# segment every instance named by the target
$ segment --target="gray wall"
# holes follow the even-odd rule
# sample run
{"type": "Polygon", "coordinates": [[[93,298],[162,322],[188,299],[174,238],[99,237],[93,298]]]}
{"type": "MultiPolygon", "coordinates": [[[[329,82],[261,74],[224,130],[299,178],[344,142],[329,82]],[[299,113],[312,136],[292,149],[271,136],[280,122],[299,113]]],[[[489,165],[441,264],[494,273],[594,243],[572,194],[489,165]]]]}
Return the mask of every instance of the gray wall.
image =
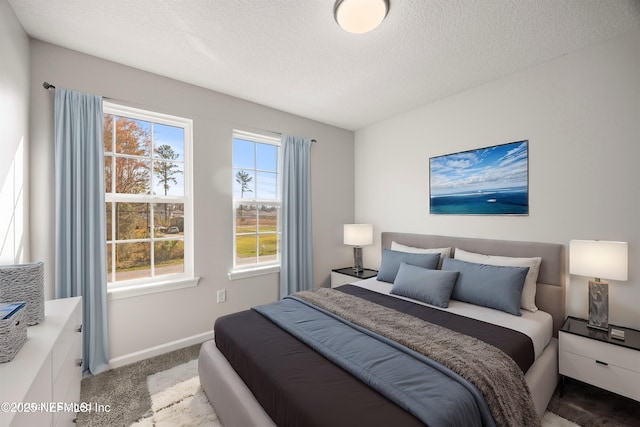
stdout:
{"type": "Polygon", "coordinates": [[[0,264],[11,264],[29,261],[28,234],[28,161],[29,139],[28,119],[29,81],[29,39],[19,23],[13,11],[6,0],[0,0],[0,211],[0,264]]]}
{"type": "MultiPolygon", "coordinates": [[[[356,221],[374,224],[376,230],[416,232],[447,235],[561,243],[568,246],[571,239],[620,240],[629,242],[629,281],[610,283],[610,322],[639,328],[640,274],[640,114],[640,30],[625,36],[590,47],[400,115],[356,132],[356,221]],[[429,157],[515,141],[529,139],[530,216],[521,217],[429,215],[429,157]]],[[[587,277],[571,276],[568,281],[567,314],[585,317],[587,313],[587,277]]],[[[379,235],[375,246],[365,247],[365,259],[375,268],[379,258],[379,235]]]]}
{"type": "Polygon", "coordinates": [[[331,269],[348,264],[350,253],[342,244],[342,224],[354,219],[353,189],[354,136],[352,132],[326,125],[249,102],[42,42],[31,40],[31,129],[33,152],[31,157],[32,183],[31,241],[33,257],[46,261],[46,296],[53,298],[54,235],[53,212],[54,207],[53,106],[53,91],[46,91],[41,86],[43,81],[74,90],[97,94],[128,105],[194,119],[194,166],[195,272],[201,279],[198,287],[110,301],[108,310],[112,360],[211,331],[215,319],[222,315],[276,300],[279,276],[275,273],[231,282],[226,275],[232,269],[232,128],[250,131],[268,130],[312,138],[319,142],[312,147],[312,198],[314,229],[315,284],[328,286],[331,269]],[[227,303],[216,304],[217,289],[227,289],[227,303]]]}

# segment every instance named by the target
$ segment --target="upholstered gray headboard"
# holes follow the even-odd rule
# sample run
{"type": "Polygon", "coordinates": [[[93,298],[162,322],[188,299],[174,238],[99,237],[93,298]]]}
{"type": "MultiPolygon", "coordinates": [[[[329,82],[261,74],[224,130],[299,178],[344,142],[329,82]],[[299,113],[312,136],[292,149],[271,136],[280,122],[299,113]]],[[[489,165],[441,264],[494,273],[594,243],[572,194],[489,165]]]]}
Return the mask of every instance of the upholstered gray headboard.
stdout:
{"type": "Polygon", "coordinates": [[[536,304],[538,308],[552,315],[554,322],[554,336],[557,336],[558,331],[565,319],[565,265],[564,245],[548,243],[499,240],[430,235],[393,232],[381,232],[382,249],[389,249],[393,241],[404,245],[422,248],[432,248],[451,247],[454,251],[456,247],[467,251],[491,255],[518,257],[542,257],[542,262],[540,268],[536,293],[536,304]]]}

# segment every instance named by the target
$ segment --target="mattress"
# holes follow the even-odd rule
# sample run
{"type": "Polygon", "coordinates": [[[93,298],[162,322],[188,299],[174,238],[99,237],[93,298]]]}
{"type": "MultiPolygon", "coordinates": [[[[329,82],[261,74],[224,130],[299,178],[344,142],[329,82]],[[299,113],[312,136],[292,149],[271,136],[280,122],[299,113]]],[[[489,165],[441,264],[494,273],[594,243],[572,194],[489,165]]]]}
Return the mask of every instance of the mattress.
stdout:
{"type": "MultiPolygon", "coordinates": [[[[220,318],[216,324],[216,346],[267,415],[277,426],[334,427],[352,427],[355,420],[360,424],[370,427],[400,425],[404,427],[424,426],[418,419],[376,392],[273,324],[255,311],[249,310],[220,318]]],[[[224,408],[219,408],[212,402],[224,424],[229,424],[223,414],[224,408]]]]}
{"type": "Polygon", "coordinates": [[[534,312],[521,310],[522,316],[516,316],[497,310],[463,302],[451,299],[447,308],[441,308],[411,299],[395,295],[391,295],[392,283],[377,281],[376,277],[352,283],[354,285],[373,291],[398,298],[470,318],[487,322],[520,332],[531,338],[534,348],[534,359],[538,358],[549,343],[553,334],[553,320],[551,315],[541,310],[534,312]]]}
{"type": "MultiPolygon", "coordinates": [[[[254,311],[246,311],[221,318],[216,324],[216,346],[224,355],[270,417],[279,425],[333,425],[352,425],[355,416],[364,425],[422,425],[422,423],[402,408],[379,394],[291,336],[254,311]],[[315,384],[312,390],[308,384],[315,384]]],[[[491,339],[497,339],[507,352],[511,355],[510,345],[522,331],[544,329],[544,326],[532,327],[537,321],[529,319],[519,322],[519,327],[509,327],[514,333],[507,339],[501,339],[506,333],[493,331],[486,334],[491,339]]],[[[388,294],[387,284],[372,279],[358,283],[357,287],[344,287],[348,293],[359,294],[358,287],[380,294],[388,294]]],[[[483,316],[469,304],[453,302],[457,313],[466,318],[474,319],[483,316]]],[[[525,372],[533,362],[534,356],[512,356],[525,372]]],[[[535,353],[533,341],[543,339],[534,335],[525,353],[535,353]]],[[[485,309],[490,316],[497,316],[495,310],[485,309]]],[[[536,318],[546,318],[543,314],[531,313],[536,318]]],[[[451,323],[443,312],[442,322],[451,323]]],[[[508,315],[512,323],[515,316],[508,315]]],[[[547,323],[550,337],[551,325],[547,323]]]]}

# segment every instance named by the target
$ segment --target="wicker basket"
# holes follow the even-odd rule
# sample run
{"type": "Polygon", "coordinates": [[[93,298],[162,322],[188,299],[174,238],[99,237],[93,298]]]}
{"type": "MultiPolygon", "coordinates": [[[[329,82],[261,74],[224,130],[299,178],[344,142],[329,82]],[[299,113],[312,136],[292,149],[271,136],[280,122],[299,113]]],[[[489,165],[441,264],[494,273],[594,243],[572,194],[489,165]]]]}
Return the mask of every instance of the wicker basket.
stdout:
{"type": "Polygon", "coordinates": [[[27,325],[25,320],[26,306],[16,312],[8,319],[0,320],[0,363],[3,363],[11,361],[27,339],[27,325]]]}
{"type": "Polygon", "coordinates": [[[31,326],[40,323],[44,320],[44,262],[36,262],[28,264],[12,265],[0,266],[0,302],[6,302],[25,301],[27,304],[24,311],[25,321],[27,326],[31,326]]]}

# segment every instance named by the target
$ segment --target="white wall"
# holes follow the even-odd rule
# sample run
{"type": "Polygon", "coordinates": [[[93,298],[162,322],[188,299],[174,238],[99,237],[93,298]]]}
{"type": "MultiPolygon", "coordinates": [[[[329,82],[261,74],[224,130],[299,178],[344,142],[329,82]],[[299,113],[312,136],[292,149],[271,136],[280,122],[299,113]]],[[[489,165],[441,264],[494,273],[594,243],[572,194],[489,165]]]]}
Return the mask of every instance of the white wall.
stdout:
{"type": "Polygon", "coordinates": [[[19,23],[13,11],[6,0],[0,0],[0,264],[13,264],[29,261],[28,242],[28,148],[29,142],[28,115],[29,83],[29,39],[19,23]]]}
{"type": "MultiPolygon", "coordinates": [[[[375,267],[380,259],[379,232],[387,230],[461,236],[561,243],[567,245],[572,238],[629,241],[629,281],[610,283],[610,323],[640,328],[640,120],[640,30],[622,37],[594,46],[414,110],[358,131],[355,137],[356,221],[374,224],[378,235],[376,245],[365,248],[365,264],[375,267]],[[429,157],[520,140],[529,139],[530,215],[523,217],[477,216],[438,216],[429,214],[429,157]]],[[[572,276],[568,278],[567,314],[587,317],[587,278],[572,276]]]]}
{"type": "Polygon", "coordinates": [[[53,213],[54,207],[53,92],[42,89],[42,82],[47,81],[60,87],[97,94],[137,107],[194,119],[194,161],[195,273],[202,278],[198,287],[110,301],[108,310],[110,333],[111,359],[125,358],[134,353],[211,331],[216,317],[277,299],[279,275],[273,274],[241,280],[229,281],[227,273],[232,267],[232,132],[234,128],[250,131],[268,130],[312,138],[318,141],[312,148],[312,198],[314,233],[315,284],[328,286],[331,269],[342,266],[349,260],[349,251],[341,243],[343,223],[353,221],[354,213],[353,194],[353,132],[340,129],[245,101],[38,41],[31,40],[31,136],[33,147],[31,161],[33,190],[32,195],[32,249],[34,257],[45,260],[47,299],[54,296],[54,234],[53,213]],[[227,303],[216,304],[217,289],[227,289],[227,303]]]}

